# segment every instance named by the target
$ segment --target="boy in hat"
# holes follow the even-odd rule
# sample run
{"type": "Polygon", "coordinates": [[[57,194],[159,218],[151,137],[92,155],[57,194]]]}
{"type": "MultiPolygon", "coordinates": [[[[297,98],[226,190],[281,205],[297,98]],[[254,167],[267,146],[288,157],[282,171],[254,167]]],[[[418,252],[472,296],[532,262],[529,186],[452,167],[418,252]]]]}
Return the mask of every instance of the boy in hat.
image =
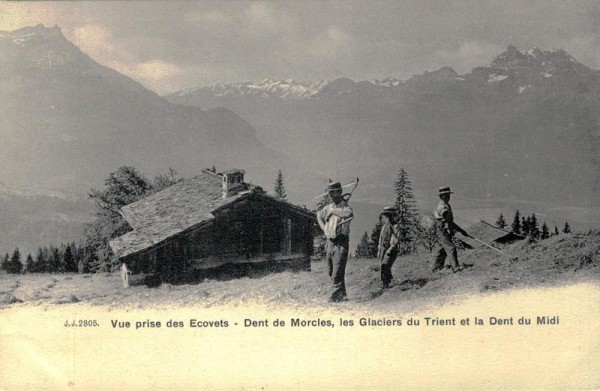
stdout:
{"type": "Polygon", "coordinates": [[[380,218],[383,224],[380,235],[378,245],[378,252],[377,256],[381,261],[381,274],[382,286],[384,289],[389,288],[391,282],[393,278],[391,269],[396,259],[398,254],[399,232],[399,228],[396,221],[397,211],[396,207],[385,207],[383,211],[380,215],[380,218]]]}
{"type": "Polygon", "coordinates": [[[353,216],[353,211],[344,200],[342,196],[342,187],[339,182],[329,183],[327,191],[331,202],[317,212],[317,220],[327,239],[326,248],[326,255],[329,271],[329,275],[332,279],[333,283],[333,291],[328,301],[334,302],[347,301],[347,296],[345,286],[345,270],[348,256],[349,244],[349,223],[353,216]]]}
{"type": "Polygon", "coordinates": [[[441,187],[438,192],[440,200],[434,214],[436,222],[435,227],[436,235],[440,243],[434,254],[434,266],[432,271],[436,271],[443,268],[447,256],[451,255],[453,264],[450,266],[454,272],[462,270],[457,257],[457,250],[453,241],[453,237],[457,231],[467,237],[471,237],[468,233],[455,223],[454,220],[452,209],[449,203],[451,191],[449,187],[441,187]]]}

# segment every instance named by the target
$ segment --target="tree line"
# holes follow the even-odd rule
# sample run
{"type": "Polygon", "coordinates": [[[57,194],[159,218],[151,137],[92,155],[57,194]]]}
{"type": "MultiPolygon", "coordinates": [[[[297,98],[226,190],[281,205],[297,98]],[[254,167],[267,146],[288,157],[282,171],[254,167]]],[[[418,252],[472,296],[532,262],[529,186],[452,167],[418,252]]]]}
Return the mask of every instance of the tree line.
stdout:
{"type": "Polygon", "coordinates": [[[34,257],[29,253],[23,262],[19,247],[13,251],[12,256],[6,253],[2,260],[0,267],[2,270],[13,274],[25,272],[30,273],[84,273],[89,271],[83,261],[85,258],[85,248],[74,242],[67,244],[63,244],[56,246],[51,245],[39,248],[34,257]]]}
{"type": "MultiPolygon", "coordinates": [[[[544,221],[540,229],[538,220],[534,212],[529,216],[522,216],[517,208],[513,220],[513,221],[510,227],[512,233],[528,238],[531,240],[545,240],[552,236],[560,235],[559,228],[555,225],[553,231],[550,230],[546,222],[544,221]]],[[[502,229],[508,228],[508,224],[506,222],[502,213],[501,212],[495,223],[496,226],[502,229]]],[[[571,233],[571,227],[566,221],[561,232],[565,234],[571,233]]]]}

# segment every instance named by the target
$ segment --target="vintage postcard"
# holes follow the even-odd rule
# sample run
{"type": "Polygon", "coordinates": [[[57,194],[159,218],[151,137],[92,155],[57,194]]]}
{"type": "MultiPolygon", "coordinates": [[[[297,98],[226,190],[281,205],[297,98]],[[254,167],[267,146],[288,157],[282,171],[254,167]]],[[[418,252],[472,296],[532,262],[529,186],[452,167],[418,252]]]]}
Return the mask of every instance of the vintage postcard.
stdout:
{"type": "Polygon", "coordinates": [[[582,0],[560,1],[196,1],[0,2],[0,390],[190,390],[600,389],[600,30],[600,2],[582,0]]]}

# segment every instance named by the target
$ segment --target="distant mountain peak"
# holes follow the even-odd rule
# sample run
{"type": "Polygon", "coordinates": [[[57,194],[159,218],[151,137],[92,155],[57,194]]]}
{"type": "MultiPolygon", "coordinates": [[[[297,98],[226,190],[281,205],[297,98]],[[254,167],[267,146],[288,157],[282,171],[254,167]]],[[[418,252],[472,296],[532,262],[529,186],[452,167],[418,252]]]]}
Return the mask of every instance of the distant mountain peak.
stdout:
{"type": "Polygon", "coordinates": [[[437,70],[431,72],[427,71],[420,75],[415,75],[410,78],[407,82],[407,84],[424,83],[430,83],[445,82],[457,78],[459,75],[454,69],[448,66],[444,66],[437,70]]]}
{"type": "Polygon", "coordinates": [[[61,40],[65,42],[69,42],[63,34],[59,26],[55,25],[52,27],[47,27],[42,24],[38,24],[34,26],[28,26],[18,29],[11,31],[0,31],[0,38],[25,39],[42,38],[48,40],[61,40]]]}
{"type": "Polygon", "coordinates": [[[19,66],[24,67],[36,66],[42,68],[54,67],[77,61],[90,61],[89,57],[80,51],[79,48],[69,41],[63,34],[59,26],[48,27],[39,24],[11,31],[0,31],[0,43],[6,45],[0,53],[0,59],[19,57],[21,58],[19,66]]]}
{"type": "Polygon", "coordinates": [[[505,51],[493,59],[489,67],[494,68],[506,69],[523,68],[548,72],[557,70],[562,71],[569,71],[582,72],[589,71],[589,69],[575,60],[572,56],[562,49],[552,50],[543,50],[536,47],[526,50],[521,49],[513,45],[509,45],[505,51]]]}

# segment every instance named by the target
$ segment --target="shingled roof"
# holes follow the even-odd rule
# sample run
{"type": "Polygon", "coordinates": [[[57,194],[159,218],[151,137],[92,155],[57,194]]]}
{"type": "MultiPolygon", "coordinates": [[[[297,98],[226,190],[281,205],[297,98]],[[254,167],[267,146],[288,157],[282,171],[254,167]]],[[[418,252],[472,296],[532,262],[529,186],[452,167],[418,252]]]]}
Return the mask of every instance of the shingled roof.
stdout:
{"type": "MultiPolygon", "coordinates": [[[[138,252],[158,244],[174,236],[191,228],[209,224],[215,217],[212,212],[243,198],[259,194],[278,202],[282,201],[255,190],[242,192],[226,198],[222,198],[222,176],[205,169],[201,174],[193,178],[179,182],[161,191],[121,208],[121,213],[128,223],[132,226],[133,230],[110,241],[110,245],[117,257],[121,258],[138,252]]],[[[305,214],[310,214],[308,210],[286,203],[291,208],[305,214]]]]}
{"type": "MultiPolygon", "coordinates": [[[[484,221],[481,221],[465,229],[470,235],[487,243],[517,240],[523,239],[523,237],[506,230],[502,229],[484,221]]],[[[460,240],[475,248],[483,246],[481,243],[469,238],[460,236],[460,240]]]]}

